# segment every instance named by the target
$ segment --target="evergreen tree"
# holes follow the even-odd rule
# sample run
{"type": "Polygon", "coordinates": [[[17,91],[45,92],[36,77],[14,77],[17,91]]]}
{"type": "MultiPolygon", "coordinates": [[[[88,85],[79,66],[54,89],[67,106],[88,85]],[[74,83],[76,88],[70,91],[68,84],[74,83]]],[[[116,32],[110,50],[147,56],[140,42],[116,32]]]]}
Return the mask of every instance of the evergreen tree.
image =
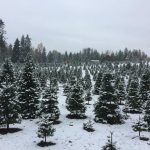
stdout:
{"type": "Polygon", "coordinates": [[[44,89],[46,86],[47,82],[47,78],[45,73],[41,72],[40,77],[40,84],[42,89],[44,89]]]}
{"type": "Polygon", "coordinates": [[[102,147],[102,150],[117,150],[116,145],[113,141],[113,133],[111,131],[111,135],[112,136],[108,137],[108,141],[105,146],[102,147]]]}
{"type": "Polygon", "coordinates": [[[5,25],[2,19],[0,19],[0,62],[3,62],[5,59],[7,52],[6,44],[5,37],[5,33],[6,33],[4,29],[5,25]]]}
{"type": "Polygon", "coordinates": [[[20,41],[17,39],[19,38],[17,38],[14,44],[13,50],[12,51],[12,55],[11,59],[13,63],[15,63],[19,61],[20,53],[20,41]]]}
{"type": "Polygon", "coordinates": [[[24,119],[33,119],[37,117],[37,113],[39,104],[39,85],[36,78],[35,79],[34,72],[34,66],[32,58],[30,54],[29,54],[26,59],[25,67],[24,67],[22,75],[22,79],[20,83],[19,91],[19,95],[18,98],[20,102],[21,106],[22,116],[24,119]]]}
{"type": "Polygon", "coordinates": [[[0,79],[1,86],[0,91],[0,125],[5,125],[7,126],[7,130],[9,130],[9,126],[10,124],[19,123],[21,120],[19,113],[20,108],[19,103],[16,98],[16,94],[15,79],[13,69],[13,67],[10,60],[6,59],[4,64],[3,66],[2,75],[0,79]]]}
{"type": "Polygon", "coordinates": [[[82,90],[81,86],[79,82],[76,82],[75,84],[71,86],[70,92],[67,96],[67,102],[66,100],[67,105],[66,107],[69,112],[70,112],[70,116],[77,118],[81,118],[85,117],[85,112],[86,110],[83,97],[83,88],[82,90]]]}
{"type": "Polygon", "coordinates": [[[39,125],[37,134],[39,138],[44,138],[44,142],[46,145],[47,141],[47,136],[53,136],[53,134],[55,131],[55,130],[52,126],[53,122],[51,121],[49,121],[49,115],[46,115],[42,116],[42,118],[40,122],[38,123],[39,125]]]}
{"type": "Polygon", "coordinates": [[[139,137],[141,136],[141,132],[145,130],[144,128],[145,124],[144,125],[143,118],[142,120],[139,114],[139,118],[137,122],[136,121],[136,125],[135,123],[132,127],[134,131],[138,131],[139,137]]]}
{"type": "Polygon", "coordinates": [[[145,111],[144,120],[145,121],[147,125],[148,131],[150,131],[150,98],[149,98],[146,103],[145,111]]]}
{"type": "Polygon", "coordinates": [[[92,85],[91,80],[90,74],[89,74],[88,70],[86,70],[84,80],[85,81],[84,85],[84,89],[87,90],[91,90],[92,85]]]}
{"type": "Polygon", "coordinates": [[[93,93],[97,95],[99,95],[99,91],[102,83],[101,84],[102,78],[102,74],[103,73],[99,72],[94,86],[94,89],[93,93]]]}
{"type": "Polygon", "coordinates": [[[46,50],[44,46],[42,53],[42,62],[45,63],[47,62],[46,50]]]}
{"type": "Polygon", "coordinates": [[[26,56],[27,58],[28,53],[31,53],[31,40],[28,34],[26,37],[23,35],[22,35],[20,43],[20,62],[24,63],[25,61],[26,56]]]}
{"type": "Polygon", "coordinates": [[[129,92],[129,88],[131,83],[132,75],[129,75],[128,81],[126,89],[127,93],[129,92]]]}
{"type": "Polygon", "coordinates": [[[145,69],[144,73],[141,78],[140,85],[139,93],[140,99],[143,104],[145,104],[145,102],[149,99],[150,91],[150,73],[148,69],[146,67],[146,71],[145,69]]]}
{"type": "Polygon", "coordinates": [[[98,100],[95,104],[95,109],[94,107],[95,115],[95,121],[98,122],[113,124],[123,123],[122,122],[122,116],[121,116],[117,101],[116,94],[115,96],[115,91],[112,85],[112,78],[113,80],[112,74],[108,73],[105,73],[102,80],[102,85],[100,91],[100,95],[98,100]]]}
{"type": "Polygon", "coordinates": [[[55,87],[50,87],[52,88],[47,88],[48,91],[49,89],[49,93],[46,94],[48,95],[44,97],[47,97],[42,99],[40,111],[40,115],[49,114],[49,120],[54,122],[54,123],[59,119],[60,113],[58,106],[58,102],[57,97],[55,90],[55,87]]]}
{"type": "Polygon", "coordinates": [[[138,113],[142,112],[141,108],[142,104],[139,98],[139,92],[138,94],[139,90],[139,81],[136,75],[131,79],[130,87],[129,85],[129,90],[126,103],[125,105],[124,112],[134,113],[138,113]]]}
{"type": "Polygon", "coordinates": [[[120,80],[118,84],[117,95],[118,100],[120,105],[124,104],[123,103],[123,100],[124,102],[126,97],[125,84],[123,76],[121,79],[120,77],[120,80]]]}

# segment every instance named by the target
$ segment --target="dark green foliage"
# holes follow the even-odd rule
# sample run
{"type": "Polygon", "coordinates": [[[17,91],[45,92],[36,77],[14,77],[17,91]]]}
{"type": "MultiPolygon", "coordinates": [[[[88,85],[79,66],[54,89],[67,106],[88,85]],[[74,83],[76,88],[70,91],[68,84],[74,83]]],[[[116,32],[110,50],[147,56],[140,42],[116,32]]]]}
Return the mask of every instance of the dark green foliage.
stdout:
{"type": "Polygon", "coordinates": [[[83,129],[89,132],[94,132],[95,131],[93,127],[93,124],[91,120],[87,121],[89,122],[83,123],[83,129]]]}
{"type": "Polygon", "coordinates": [[[10,60],[7,59],[4,64],[3,66],[2,75],[0,79],[1,86],[0,91],[0,125],[6,125],[8,130],[10,124],[19,123],[21,118],[19,113],[20,109],[19,103],[16,98],[16,94],[15,79],[13,69],[13,67],[10,61],[10,60]]]}
{"type": "Polygon", "coordinates": [[[86,93],[85,98],[85,102],[86,100],[88,105],[91,103],[89,103],[92,99],[90,90],[89,89],[86,93]]]}
{"type": "Polygon", "coordinates": [[[13,63],[19,62],[20,56],[20,41],[17,39],[19,38],[17,38],[14,44],[13,50],[12,51],[12,55],[11,59],[13,63]]]}
{"type": "Polygon", "coordinates": [[[140,100],[141,100],[143,104],[149,99],[150,89],[150,73],[148,69],[146,67],[146,69],[143,74],[141,78],[140,85],[139,94],[140,100]]]}
{"type": "Polygon", "coordinates": [[[100,95],[98,101],[95,103],[94,107],[95,117],[95,121],[97,122],[113,124],[117,124],[122,123],[122,116],[121,116],[117,101],[116,94],[115,96],[115,91],[112,85],[112,75],[109,73],[105,73],[102,80],[102,85],[100,91],[100,95]]]}
{"type": "Polygon", "coordinates": [[[5,38],[5,29],[4,31],[5,25],[2,19],[0,19],[0,62],[3,62],[5,59],[7,54],[7,50],[5,38]]]}
{"type": "Polygon", "coordinates": [[[52,126],[53,122],[51,121],[49,121],[49,115],[46,115],[42,116],[42,118],[38,124],[39,124],[38,130],[37,134],[39,138],[44,138],[44,141],[46,144],[47,140],[47,136],[53,136],[53,135],[55,131],[55,130],[52,126]]]}
{"type": "Polygon", "coordinates": [[[105,146],[102,147],[102,150],[117,150],[116,145],[113,141],[113,133],[111,131],[111,135],[112,136],[108,137],[108,141],[105,146]]]}
{"type": "Polygon", "coordinates": [[[99,91],[102,83],[100,82],[102,82],[102,78],[103,74],[100,72],[99,72],[94,86],[94,90],[93,93],[97,95],[99,95],[99,91]]]}
{"type": "Polygon", "coordinates": [[[121,77],[118,84],[117,92],[117,96],[119,104],[120,105],[122,105],[126,98],[125,84],[124,79],[125,78],[121,77]]]}
{"type": "Polygon", "coordinates": [[[46,88],[46,91],[50,91],[46,93],[45,94],[42,100],[40,110],[40,114],[41,116],[45,114],[48,114],[49,115],[49,119],[50,121],[54,121],[54,122],[58,120],[60,115],[60,112],[58,107],[57,94],[55,91],[55,87],[50,87],[52,88],[46,88]]]}
{"type": "Polygon", "coordinates": [[[37,117],[37,112],[39,108],[39,85],[37,80],[34,75],[34,66],[31,55],[28,55],[26,61],[24,69],[23,68],[22,78],[20,82],[19,93],[18,99],[19,99],[21,105],[21,109],[22,117],[25,119],[33,119],[37,117]]]}
{"type": "Polygon", "coordinates": [[[75,116],[78,118],[78,117],[82,117],[85,116],[85,112],[86,110],[84,102],[83,93],[83,88],[82,90],[81,86],[79,82],[77,82],[71,86],[70,92],[67,96],[67,102],[66,100],[67,105],[66,107],[67,109],[70,113],[70,115],[75,116]]]}
{"type": "Polygon", "coordinates": [[[137,122],[132,126],[133,130],[139,133],[139,138],[141,136],[141,132],[144,131],[146,131],[146,125],[143,120],[144,119],[141,119],[140,115],[139,118],[137,122]]]}
{"type": "Polygon", "coordinates": [[[86,70],[84,80],[85,84],[84,82],[84,89],[87,90],[91,90],[92,85],[91,80],[90,74],[89,74],[88,70],[86,70]]]}
{"type": "Polygon", "coordinates": [[[144,120],[147,124],[148,129],[150,132],[150,99],[148,99],[146,103],[145,111],[144,120]]]}
{"type": "Polygon", "coordinates": [[[141,113],[142,111],[141,109],[142,105],[141,100],[140,100],[138,91],[139,89],[139,81],[136,75],[131,79],[131,82],[129,88],[127,99],[125,106],[124,112],[135,113],[141,113]]]}

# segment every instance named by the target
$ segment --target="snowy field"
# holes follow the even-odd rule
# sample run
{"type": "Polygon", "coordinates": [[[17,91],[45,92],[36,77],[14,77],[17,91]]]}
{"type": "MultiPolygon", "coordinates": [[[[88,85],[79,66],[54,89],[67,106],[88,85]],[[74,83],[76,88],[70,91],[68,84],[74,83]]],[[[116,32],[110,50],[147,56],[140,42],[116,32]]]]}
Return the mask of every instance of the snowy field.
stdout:
{"type": "MultiPolygon", "coordinates": [[[[93,109],[93,105],[88,106],[86,113],[88,117],[87,119],[79,120],[67,119],[66,116],[68,112],[65,107],[65,101],[66,97],[64,96],[63,95],[63,89],[61,85],[60,85],[58,97],[59,102],[59,106],[61,113],[60,120],[62,123],[58,125],[54,125],[55,129],[56,127],[56,132],[55,132],[53,137],[48,137],[48,141],[51,141],[56,143],[56,145],[48,147],[44,147],[44,148],[37,146],[37,144],[41,139],[38,138],[36,133],[37,131],[37,121],[39,120],[23,120],[21,124],[16,124],[15,127],[18,127],[24,130],[21,131],[16,133],[11,134],[11,133],[4,135],[0,135],[0,150],[43,150],[41,149],[48,150],[100,150],[102,146],[104,146],[107,141],[107,136],[111,135],[110,134],[110,130],[114,132],[113,141],[117,141],[116,146],[122,150],[150,150],[150,145],[148,144],[149,142],[142,141],[138,139],[138,133],[133,131],[131,127],[136,119],[138,119],[138,115],[130,115],[129,119],[122,125],[109,125],[97,123],[94,123],[94,127],[95,131],[91,133],[84,130],[83,129],[83,123],[90,119],[94,119],[93,109]]],[[[143,135],[150,138],[150,133],[146,132],[142,132],[142,136],[143,135]]],[[[92,104],[98,98],[97,96],[93,96],[93,100],[92,104]]]]}

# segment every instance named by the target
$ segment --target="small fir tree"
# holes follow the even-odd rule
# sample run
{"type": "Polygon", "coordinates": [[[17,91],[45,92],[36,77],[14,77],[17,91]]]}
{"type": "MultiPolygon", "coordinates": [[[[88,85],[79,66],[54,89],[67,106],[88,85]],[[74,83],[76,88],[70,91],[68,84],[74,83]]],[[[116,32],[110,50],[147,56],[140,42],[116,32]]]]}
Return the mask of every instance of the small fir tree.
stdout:
{"type": "Polygon", "coordinates": [[[55,130],[52,126],[53,122],[51,121],[49,121],[49,115],[45,115],[43,116],[42,117],[42,118],[40,122],[38,123],[39,125],[37,134],[39,138],[44,138],[44,142],[46,146],[47,140],[47,136],[53,136],[53,135],[55,131],[55,130]]]}
{"type": "Polygon", "coordinates": [[[105,146],[102,147],[102,150],[117,150],[116,145],[117,144],[113,142],[113,133],[111,131],[110,136],[109,138],[108,136],[108,141],[105,146]]]}

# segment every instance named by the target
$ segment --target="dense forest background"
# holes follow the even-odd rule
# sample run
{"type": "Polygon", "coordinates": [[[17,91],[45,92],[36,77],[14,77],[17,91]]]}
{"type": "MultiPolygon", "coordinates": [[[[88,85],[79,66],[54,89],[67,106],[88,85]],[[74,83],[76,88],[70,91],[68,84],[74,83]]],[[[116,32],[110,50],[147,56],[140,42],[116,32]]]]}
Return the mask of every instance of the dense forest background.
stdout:
{"type": "Polygon", "coordinates": [[[22,37],[21,38],[17,37],[15,41],[11,44],[7,43],[6,37],[5,24],[1,18],[0,21],[0,62],[3,62],[7,57],[11,58],[12,62],[15,63],[23,63],[26,57],[29,52],[32,53],[34,58],[37,63],[73,63],[88,62],[92,60],[99,60],[100,62],[111,61],[111,62],[118,61],[128,61],[132,62],[147,61],[149,60],[149,58],[145,53],[140,50],[130,50],[127,48],[114,52],[108,50],[104,52],[99,53],[96,49],[88,48],[84,48],[82,51],[73,53],[72,52],[68,53],[67,51],[63,53],[61,53],[56,50],[46,50],[45,46],[42,43],[38,44],[36,48],[33,48],[31,39],[29,35],[22,35],[22,37]]]}

